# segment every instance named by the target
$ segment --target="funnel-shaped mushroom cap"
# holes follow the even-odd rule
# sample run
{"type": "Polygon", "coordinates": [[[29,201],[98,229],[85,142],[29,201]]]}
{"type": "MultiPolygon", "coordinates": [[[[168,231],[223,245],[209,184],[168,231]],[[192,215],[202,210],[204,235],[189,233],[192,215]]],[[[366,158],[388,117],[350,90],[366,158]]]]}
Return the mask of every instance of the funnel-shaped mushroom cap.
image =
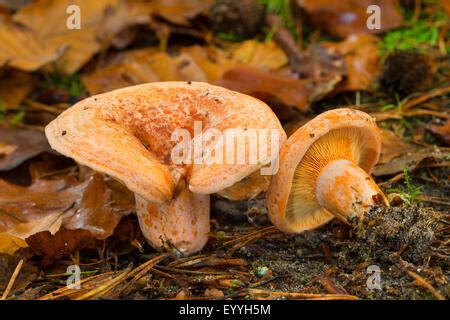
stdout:
{"type": "MultiPolygon", "coordinates": [[[[159,82],[124,88],[85,99],[64,112],[46,127],[46,135],[52,147],[59,152],[74,159],[78,162],[110,175],[125,183],[129,189],[147,200],[160,203],[170,199],[179,178],[174,172],[179,172],[178,167],[186,168],[190,190],[199,193],[212,193],[230,186],[260,168],[262,163],[226,164],[216,164],[202,163],[193,165],[173,162],[172,151],[180,142],[172,138],[175,131],[182,130],[189,133],[192,139],[196,133],[195,127],[199,122],[202,132],[213,129],[223,132],[228,129],[255,130],[262,129],[276,131],[283,143],[285,134],[276,116],[266,104],[254,98],[216,86],[197,82],[159,82]]],[[[258,141],[258,149],[270,152],[271,139],[258,141]]],[[[244,147],[248,156],[248,141],[244,147]]],[[[277,157],[278,149],[270,158],[277,157]]]]}
{"type": "Polygon", "coordinates": [[[287,141],[281,149],[279,172],[272,178],[267,195],[267,204],[271,221],[284,232],[293,233],[315,228],[331,220],[336,216],[345,222],[349,215],[362,213],[368,206],[376,202],[376,195],[381,192],[369,175],[379,158],[381,145],[379,130],[374,120],[366,113],[351,109],[343,108],[328,111],[318,116],[296,131],[287,141]]]}
{"type": "Polygon", "coordinates": [[[132,191],[136,193],[137,212],[143,234],[156,249],[167,241],[186,254],[200,250],[206,242],[209,228],[209,195],[202,195],[216,192],[229,187],[259,169],[265,164],[278,158],[279,147],[286,138],[284,131],[275,115],[267,105],[255,98],[219,87],[197,82],[159,82],[125,88],[85,99],[64,112],[47,126],[45,132],[51,146],[59,152],[74,159],[78,162],[120,180],[132,191]],[[234,144],[227,143],[225,139],[203,139],[211,132],[226,136],[227,130],[231,130],[231,137],[239,140],[234,144]],[[211,152],[204,153],[205,145],[211,152]],[[200,153],[197,148],[200,141],[200,153]]]}

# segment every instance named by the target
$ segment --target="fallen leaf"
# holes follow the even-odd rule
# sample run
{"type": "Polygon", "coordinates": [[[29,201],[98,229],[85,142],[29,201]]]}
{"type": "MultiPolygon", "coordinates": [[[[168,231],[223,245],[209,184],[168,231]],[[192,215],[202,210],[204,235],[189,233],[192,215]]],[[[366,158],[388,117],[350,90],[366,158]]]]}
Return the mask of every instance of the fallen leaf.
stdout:
{"type": "Polygon", "coordinates": [[[303,112],[307,111],[311,102],[312,102],[315,88],[312,81],[304,79],[292,79],[276,75],[270,73],[247,67],[238,67],[226,72],[223,76],[217,83],[219,85],[229,89],[253,96],[264,101],[270,105],[274,105],[281,104],[294,107],[303,112]]]}
{"type": "Polygon", "coordinates": [[[442,125],[438,125],[430,122],[426,125],[426,129],[428,130],[437,136],[445,145],[450,146],[450,118],[448,118],[446,122],[442,125]]]}
{"type": "Polygon", "coordinates": [[[106,61],[104,66],[82,77],[83,82],[90,94],[96,94],[132,85],[156,81],[205,81],[213,83],[220,79],[225,72],[233,68],[244,64],[269,71],[277,70],[287,63],[287,59],[284,53],[272,42],[261,42],[249,40],[224,50],[220,50],[212,46],[206,47],[194,46],[182,48],[179,54],[174,55],[152,48],[128,51],[117,56],[110,61],[106,61]]]}
{"type": "Polygon", "coordinates": [[[381,138],[382,142],[381,155],[378,163],[381,164],[390,162],[391,160],[400,156],[406,153],[414,151],[416,148],[412,145],[406,142],[391,131],[384,128],[381,132],[381,138]]]}
{"type": "Polygon", "coordinates": [[[112,235],[115,228],[118,224],[122,216],[131,213],[134,209],[134,198],[131,192],[125,190],[121,193],[116,195],[115,204],[112,197],[113,191],[105,185],[103,176],[95,175],[90,178],[90,182],[85,191],[79,206],[73,210],[73,214],[64,220],[64,228],[71,230],[82,229],[90,231],[93,236],[97,239],[104,239],[112,235]],[[116,197],[124,195],[128,195],[128,201],[123,201],[122,206],[118,206],[120,199],[116,197]]]}
{"type": "Polygon", "coordinates": [[[64,53],[55,64],[58,69],[68,74],[74,73],[87,63],[93,56],[113,42],[115,36],[130,26],[148,23],[152,15],[158,15],[176,24],[189,25],[189,20],[208,9],[210,1],[193,0],[188,2],[179,0],[135,1],[125,0],[99,0],[95,1],[85,0],[43,0],[38,2],[34,2],[20,9],[14,16],[14,21],[23,25],[34,31],[41,43],[45,43],[46,47],[55,50],[65,49],[64,53]],[[66,25],[68,16],[66,10],[69,5],[78,5],[81,12],[81,29],[68,29],[66,25]]]}
{"type": "Polygon", "coordinates": [[[51,149],[43,132],[30,129],[23,129],[15,127],[6,128],[0,125],[0,144],[4,146],[7,145],[16,146],[14,152],[9,153],[0,158],[0,171],[10,170],[16,167],[28,159],[44,152],[52,152],[51,149]]]}
{"type": "MultiPolygon", "coordinates": [[[[0,253],[6,254],[9,255],[13,255],[18,249],[28,247],[27,243],[22,239],[13,236],[3,232],[0,232],[0,253]]],[[[0,284],[0,288],[1,290],[1,286],[0,284]]]]}
{"type": "Polygon", "coordinates": [[[62,213],[72,206],[75,202],[81,198],[88,184],[88,181],[81,183],[69,176],[65,178],[56,180],[40,180],[36,181],[30,186],[26,187],[12,184],[0,179],[0,188],[2,191],[0,195],[0,232],[11,232],[17,236],[24,235],[28,237],[30,233],[35,232],[39,229],[45,230],[61,218],[62,213]]]}
{"type": "Polygon", "coordinates": [[[381,33],[400,26],[403,19],[399,9],[399,4],[398,0],[342,0],[338,1],[330,0],[296,0],[297,4],[304,9],[315,26],[333,35],[341,37],[345,37],[352,34],[367,33],[381,33]],[[380,28],[370,29],[367,26],[367,21],[370,15],[366,11],[370,5],[375,5],[379,6],[381,13],[380,24],[380,28]]]}
{"type": "Polygon", "coordinates": [[[445,162],[449,160],[450,155],[443,153],[439,150],[430,149],[426,149],[415,152],[409,152],[386,163],[379,164],[375,167],[373,171],[373,175],[378,176],[389,175],[401,172],[405,169],[412,171],[420,165],[426,167],[428,163],[432,164],[445,162]]]}
{"type": "Polygon", "coordinates": [[[13,109],[19,106],[22,102],[34,88],[35,80],[31,74],[17,70],[11,69],[4,74],[0,79],[0,101],[2,101],[7,109],[13,109]]]}
{"type": "MultiPolygon", "coordinates": [[[[34,280],[39,276],[39,271],[37,267],[30,261],[25,261],[21,268],[19,273],[9,294],[9,297],[18,293],[23,290],[34,280]]],[[[0,292],[4,292],[17,266],[21,259],[20,257],[13,256],[4,254],[0,254],[0,292]]]]}
{"type": "Polygon", "coordinates": [[[175,56],[171,56],[164,52],[158,51],[153,48],[147,49],[129,51],[120,56],[116,61],[105,67],[98,69],[94,72],[82,77],[83,82],[87,89],[92,94],[96,94],[132,85],[155,81],[207,81],[206,75],[203,71],[195,62],[192,57],[185,53],[175,56]]]}
{"type": "Polygon", "coordinates": [[[337,85],[336,91],[368,90],[372,87],[378,77],[380,72],[379,68],[378,51],[377,43],[379,40],[376,36],[365,34],[361,34],[359,35],[350,35],[342,42],[327,42],[323,44],[327,47],[333,48],[344,58],[346,70],[346,76],[342,82],[337,85]]]}
{"type": "Polygon", "coordinates": [[[57,67],[64,72],[68,74],[73,73],[83,66],[89,59],[101,49],[101,45],[97,37],[97,32],[99,29],[107,7],[109,6],[116,7],[119,0],[100,0],[96,1],[82,0],[41,0],[43,1],[34,2],[20,9],[13,17],[14,21],[20,23],[32,30],[38,36],[39,40],[52,50],[58,50],[65,49],[64,53],[57,62],[57,67]],[[68,29],[67,24],[68,15],[65,11],[69,5],[76,5],[80,7],[81,15],[81,28],[72,30],[68,29]]]}
{"type": "Polygon", "coordinates": [[[30,246],[34,253],[40,256],[44,256],[41,265],[45,267],[77,250],[79,250],[94,243],[94,239],[91,233],[85,230],[66,230],[62,229],[52,235],[49,231],[44,231],[33,235],[26,239],[27,244],[30,246]]]}
{"type": "Polygon", "coordinates": [[[212,46],[203,47],[196,45],[195,46],[185,47],[180,51],[190,56],[203,71],[209,83],[213,83],[220,79],[225,72],[235,67],[237,63],[233,61],[228,53],[217,48],[212,46]]]}
{"type": "Polygon", "coordinates": [[[59,47],[53,47],[43,43],[33,31],[33,29],[26,26],[15,23],[10,18],[0,14],[0,42],[2,46],[2,50],[0,52],[0,67],[7,66],[19,69],[25,71],[34,71],[50,62],[54,61],[60,56],[61,52],[59,47]]]}
{"type": "Polygon", "coordinates": [[[8,155],[12,153],[16,150],[17,150],[18,146],[17,145],[13,145],[3,144],[0,143],[0,158],[1,158],[8,155]]]}
{"type": "Polygon", "coordinates": [[[25,239],[44,231],[55,235],[61,228],[77,230],[81,229],[89,231],[91,235],[98,239],[105,239],[111,235],[122,217],[134,211],[134,195],[120,184],[115,182],[105,182],[101,175],[88,176],[84,181],[79,181],[73,176],[69,175],[65,177],[53,180],[39,179],[27,187],[15,185],[0,179],[0,188],[2,192],[0,196],[0,232],[13,238],[9,239],[10,246],[3,248],[9,252],[14,248],[12,241],[16,238],[25,239]]]}
{"type": "Polygon", "coordinates": [[[277,70],[288,64],[287,56],[274,42],[270,41],[261,42],[253,40],[247,40],[236,45],[228,49],[231,53],[230,59],[234,61],[238,64],[246,65],[246,66],[259,69],[266,71],[272,71],[277,70]]]}
{"type": "Polygon", "coordinates": [[[188,25],[190,24],[189,20],[203,13],[207,13],[209,8],[213,2],[212,0],[188,0],[190,1],[182,0],[156,0],[158,1],[153,1],[149,4],[153,10],[154,14],[159,16],[175,24],[184,25],[188,25]]]}

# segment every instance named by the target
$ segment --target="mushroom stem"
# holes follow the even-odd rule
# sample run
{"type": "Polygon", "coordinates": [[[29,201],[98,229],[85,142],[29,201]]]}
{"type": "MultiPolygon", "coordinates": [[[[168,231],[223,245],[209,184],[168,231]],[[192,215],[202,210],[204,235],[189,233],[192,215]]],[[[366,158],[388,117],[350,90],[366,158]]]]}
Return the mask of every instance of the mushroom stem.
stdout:
{"type": "Polygon", "coordinates": [[[316,189],[316,196],[319,204],[345,223],[348,223],[348,218],[352,216],[361,216],[373,205],[381,203],[390,206],[384,194],[370,176],[361,168],[349,160],[333,160],[323,168],[317,180],[316,189]]]}
{"type": "Polygon", "coordinates": [[[168,244],[184,254],[187,255],[200,251],[207,242],[210,229],[210,196],[191,193],[183,182],[183,186],[179,189],[179,193],[171,200],[167,203],[160,204],[149,202],[136,194],[136,208],[140,226],[143,234],[148,241],[155,249],[160,250],[164,248],[165,244],[168,244]]]}

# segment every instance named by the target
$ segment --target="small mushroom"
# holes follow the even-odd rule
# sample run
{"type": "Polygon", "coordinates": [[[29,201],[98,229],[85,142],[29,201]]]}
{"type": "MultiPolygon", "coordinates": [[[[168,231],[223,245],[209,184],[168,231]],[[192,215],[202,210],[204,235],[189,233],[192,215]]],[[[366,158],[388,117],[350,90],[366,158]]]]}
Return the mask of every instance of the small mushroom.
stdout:
{"type": "Polygon", "coordinates": [[[280,150],[280,165],[278,173],[273,176],[267,193],[267,201],[269,216],[274,225],[284,232],[289,233],[296,233],[315,228],[324,224],[336,217],[346,223],[351,216],[360,216],[375,204],[382,203],[389,205],[383,193],[369,175],[380,157],[381,142],[379,130],[374,119],[364,112],[346,108],[327,111],[321,114],[296,131],[286,142],[280,150]]]}
{"type": "MultiPolygon", "coordinates": [[[[122,182],[135,193],[137,213],[142,232],[151,245],[159,250],[168,243],[184,254],[200,251],[207,241],[210,228],[209,217],[210,208],[209,195],[231,187],[278,157],[278,149],[272,153],[272,139],[258,140],[258,148],[271,155],[264,162],[224,163],[173,161],[173,152],[180,142],[172,136],[178,130],[195,134],[196,124],[200,123],[202,132],[213,129],[222,133],[229,129],[261,129],[274,130],[278,133],[280,146],[285,140],[286,136],[276,116],[266,104],[254,98],[216,86],[198,82],[155,82],[121,89],[88,98],[68,109],[46,127],[45,132],[52,148],[84,165],[106,174],[122,182]]],[[[188,150],[194,149],[198,135],[188,139],[188,150]]],[[[248,139],[244,146],[246,160],[251,152],[248,139]]],[[[231,152],[236,148],[225,148],[225,158],[231,152]]]]}

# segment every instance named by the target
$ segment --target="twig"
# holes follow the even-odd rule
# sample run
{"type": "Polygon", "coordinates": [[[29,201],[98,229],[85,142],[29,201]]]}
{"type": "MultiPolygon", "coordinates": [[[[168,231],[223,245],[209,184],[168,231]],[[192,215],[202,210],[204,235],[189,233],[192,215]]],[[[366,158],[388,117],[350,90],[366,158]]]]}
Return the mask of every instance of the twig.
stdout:
{"type": "Polygon", "coordinates": [[[438,291],[428,282],[422,277],[416,273],[411,271],[407,271],[410,276],[415,279],[414,283],[419,286],[424,288],[431,292],[438,300],[446,300],[446,298],[438,291]]]}
{"type": "Polygon", "coordinates": [[[444,86],[446,87],[442,87],[434,89],[426,93],[419,97],[408,100],[404,102],[401,106],[401,110],[405,111],[415,106],[432,98],[438,96],[442,95],[448,92],[450,92],[450,86],[444,86]]]}
{"type": "Polygon", "coordinates": [[[292,36],[288,30],[282,26],[281,18],[272,13],[268,13],[266,20],[268,25],[275,30],[273,36],[276,43],[286,54],[289,60],[289,64],[294,71],[305,71],[300,67],[305,65],[306,58],[299,48],[296,44],[292,36]]]}
{"type": "Polygon", "coordinates": [[[301,299],[324,300],[359,300],[359,298],[355,296],[346,294],[314,294],[310,293],[290,292],[286,292],[274,291],[259,289],[248,289],[248,293],[256,295],[267,295],[273,297],[281,297],[295,299],[301,299]]]}
{"type": "Polygon", "coordinates": [[[6,299],[12,288],[16,280],[16,279],[20,272],[23,265],[24,261],[22,258],[17,265],[3,294],[1,300],[6,300],[6,299]]]}

